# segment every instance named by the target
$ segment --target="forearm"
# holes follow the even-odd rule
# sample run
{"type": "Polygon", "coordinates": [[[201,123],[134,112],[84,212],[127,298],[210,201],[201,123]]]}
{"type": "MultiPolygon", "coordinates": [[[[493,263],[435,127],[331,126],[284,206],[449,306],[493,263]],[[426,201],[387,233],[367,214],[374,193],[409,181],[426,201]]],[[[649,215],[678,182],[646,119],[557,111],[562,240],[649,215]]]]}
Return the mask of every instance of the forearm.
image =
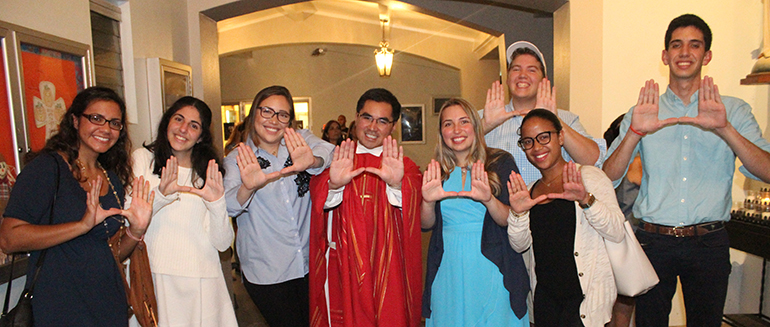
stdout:
{"type": "Polygon", "coordinates": [[[766,183],[770,183],[770,169],[766,168],[770,166],[770,153],[759,147],[747,139],[736,130],[732,124],[728,123],[726,127],[714,131],[724,140],[737,156],[748,171],[766,183]]]}
{"type": "Polygon", "coordinates": [[[521,253],[527,250],[531,245],[531,233],[529,227],[529,210],[521,215],[517,216],[510,212],[507,221],[508,226],[507,230],[509,242],[512,247],[516,252],[521,253]]]}
{"type": "Polygon", "coordinates": [[[571,158],[573,158],[575,162],[584,165],[594,165],[599,160],[600,150],[597,144],[592,139],[585,136],[572,129],[569,125],[562,122],[564,137],[564,147],[571,158]]]}
{"type": "Polygon", "coordinates": [[[256,190],[257,189],[251,190],[247,188],[242,184],[241,185],[238,190],[236,196],[238,203],[242,206],[249,200],[252,195],[256,190]]]}
{"type": "Polygon", "coordinates": [[[620,179],[624,174],[628,166],[636,146],[641,139],[642,136],[632,132],[630,133],[626,133],[619,146],[605,161],[603,167],[604,172],[609,178],[609,179],[614,181],[620,179]]]}
{"type": "Polygon", "coordinates": [[[231,245],[234,237],[234,233],[231,221],[226,212],[226,207],[224,197],[220,198],[220,199],[210,202],[203,200],[204,204],[207,208],[204,219],[204,230],[208,236],[211,243],[218,251],[226,251],[231,245]]]}
{"type": "MultiPolygon", "coordinates": [[[[113,245],[114,246],[119,246],[118,259],[119,257],[120,262],[124,262],[131,254],[139,243],[140,242],[127,235],[128,234],[124,231],[120,239],[119,244],[113,245]]],[[[142,238],[140,236],[132,233],[133,236],[142,238]]],[[[126,227],[127,230],[130,227],[126,227]]]]}
{"type": "Polygon", "coordinates": [[[423,200],[421,206],[421,229],[432,229],[435,225],[435,202],[429,202],[423,200]]]}
{"type": "Polygon", "coordinates": [[[19,252],[26,252],[45,249],[66,242],[86,233],[91,229],[79,221],[52,225],[41,225],[31,224],[19,219],[10,217],[5,217],[3,222],[0,226],[0,246],[3,252],[8,254],[19,252]]]}
{"type": "Polygon", "coordinates": [[[507,220],[510,208],[510,207],[504,204],[494,197],[491,197],[490,201],[483,202],[493,220],[500,226],[507,226],[507,220]]]}

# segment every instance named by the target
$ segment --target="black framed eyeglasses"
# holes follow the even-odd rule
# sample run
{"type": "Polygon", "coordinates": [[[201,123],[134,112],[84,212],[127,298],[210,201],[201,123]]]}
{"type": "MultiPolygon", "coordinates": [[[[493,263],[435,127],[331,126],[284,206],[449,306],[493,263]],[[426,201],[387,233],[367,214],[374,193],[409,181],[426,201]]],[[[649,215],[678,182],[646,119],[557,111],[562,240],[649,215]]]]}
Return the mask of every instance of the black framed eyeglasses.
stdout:
{"type": "Polygon", "coordinates": [[[81,114],[81,117],[87,118],[91,123],[99,126],[103,126],[108,123],[109,128],[117,131],[121,131],[123,129],[124,125],[120,118],[111,119],[107,119],[103,116],[99,114],[81,114]]]}
{"type": "Polygon", "coordinates": [[[277,115],[278,119],[279,122],[283,123],[287,123],[291,120],[291,115],[288,113],[284,111],[277,111],[274,109],[269,107],[263,106],[261,107],[257,107],[260,111],[261,116],[266,119],[273,119],[271,118],[277,115]]]}
{"type": "Polygon", "coordinates": [[[376,118],[372,116],[367,113],[362,113],[364,114],[358,114],[358,117],[368,124],[372,124],[370,123],[375,122],[380,127],[386,127],[390,124],[394,122],[395,121],[391,121],[384,117],[376,118]]]}
{"type": "Polygon", "coordinates": [[[533,148],[535,140],[541,145],[548,145],[551,141],[551,134],[558,134],[558,131],[546,131],[540,133],[536,135],[534,139],[530,137],[524,137],[519,139],[518,144],[523,150],[528,150],[533,148]]]}

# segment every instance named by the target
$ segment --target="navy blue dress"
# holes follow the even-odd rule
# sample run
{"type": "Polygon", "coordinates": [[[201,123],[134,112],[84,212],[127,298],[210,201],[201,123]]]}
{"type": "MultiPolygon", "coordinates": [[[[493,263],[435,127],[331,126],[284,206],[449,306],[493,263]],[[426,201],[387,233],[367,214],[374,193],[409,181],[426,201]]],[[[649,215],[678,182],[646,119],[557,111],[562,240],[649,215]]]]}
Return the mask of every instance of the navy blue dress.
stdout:
{"type": "MultiPolygon", "coordinates": [[[[81,327],[128,326],[126,295],[121,275],[108,244],[109,237],[116,233],[120,227],[119,216],[113,216],[91,229],[88,233],[48,249],[35,289],[32,302],[35,326],[77,326],[81,327]]],[[[55,153],[43,153],[25,167],[19,176],[10,196],[5,216],[19,219],[34,224],[47,224],[55,187],[58,165],[59,177],[59,186],[51,224],[58,224],[81,220],[86,210],[86,193],[72,174],[63,158],[55,153]]],[[[120,207],[111,189],[103,196],[99,198],[104,209],[120,207]]],[[[112,185],[122,202],[124,198],[122,184],[115,173],[108,172],[112,185]]],[[[30,283],[40,251],[32,251],[26,282],[30,283]]]]}

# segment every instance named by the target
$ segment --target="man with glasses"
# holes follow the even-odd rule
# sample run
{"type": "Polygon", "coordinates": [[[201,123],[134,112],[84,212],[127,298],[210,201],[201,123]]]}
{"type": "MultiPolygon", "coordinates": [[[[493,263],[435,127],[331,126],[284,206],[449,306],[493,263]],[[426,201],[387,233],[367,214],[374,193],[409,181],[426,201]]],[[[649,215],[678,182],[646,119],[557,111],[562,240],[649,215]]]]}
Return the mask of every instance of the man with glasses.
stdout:
{"type": "Polygon", "coordinates": [[[421,237],[420,233],[421,173],[412,160],[404,157],[403,150],[390,135],[394,130],[400,115],[401,105],[392,93],[384,89],[370,89],[361,96],[357,105],[356,132],[357,142],[347,140],[337,147],[330,168],[311,180],[312,208],[310,250],[310,304],[311,326],[402,326],[417,327],[420,323],[421,291],[421,237]]]}
{"type": "Polygon", "coordinates": [[[710,76],[701,77],[702,66],[708,64],[712,58],[711,46],[712,34],[707,24],[698,16],[686,14],[672,20],[666,32],[662,60],[669,68],[669,83],[665,93],[659,96],[659,85],[650,79],[640,91],[637,105],[626,114],[621,124],[620,133],[610,147],[610,154],[604,165],[604,170],[617,186],[624,176],[631,161],[639,152],[644,169],[640,190],[633,209],[634,216],[642,220],[636,235],[659,276],[660,284],[636,300],[636,326],[668,326],[672,298],[675,293],[678,279],[682,285],[688,326],[721,326],[721,322],[731,268],[728,236],[723,223],[730,219],[732,184],[736,155],[745,166],[740,169],[746,176],[770,183],[770,144],[765,140],[748,104],[740,99],[720,95],[710,76]]]}
{"type": "Polygon", "coordinates": [[[495,82],[487,94],[487,102],[484,109],[479,111],[486,133],[485,140],[488,146],[505,150],[512,154],[525,182],[529,184],[540,178],[541,174],[527,159],[523,151],[518,147],[519,129],[524,116],[531,110],[537,108],[545,108],[555,113],[562,122],[565,141],[562,151],[563,158],[567,161],[574,161],[581,164],[601,167],[606,151],[606,145],[603,139],[594,139],[587,133],[576,115],[568,111],[556,109],[555,98],[555,90],[551,92],[550,82],[546,78],[546,66],[541,51],[533,44],[526,41],[517,41],[507,48],[508,74],[507,82],[511,100],[507,105],[504,101],[505,95],[503,86],[499,82],[495,82]]]}

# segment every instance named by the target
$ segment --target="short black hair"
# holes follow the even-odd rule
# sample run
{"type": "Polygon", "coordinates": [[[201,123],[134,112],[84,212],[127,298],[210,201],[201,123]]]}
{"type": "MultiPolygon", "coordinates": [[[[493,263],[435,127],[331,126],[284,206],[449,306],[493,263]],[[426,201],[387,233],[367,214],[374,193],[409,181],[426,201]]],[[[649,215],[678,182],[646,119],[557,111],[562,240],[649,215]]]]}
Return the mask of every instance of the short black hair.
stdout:
{"type": "MultiPolygon", "coordinates": [[[[520,126],[524,126],[525,123],[534,117],[535,118],[539,118],[544,119],[552,123],[557,133],[561,132],[563,128],[559,118],[552,112],[546,109],[539,108],[541,109],[534,109],[529,111],[528,113],[523,119],[520,126]]],[[[519,127],[518,134],[521,135],[521,127],[519,127]]]]}
{"type": "Polygon", "coordinates": [[[665,35],[665,49],[669,51],[669,44],[671,41],[672,35],[675,30],[679,28],[693,26],[703,33],[705,45],[705,50],[709,52],[712,41],[712,33],[710,28],[706,22],[698,16],[693,14],[684,14],[672,20],[669,25],[665,35]]]}
{"type": "Polygon", "coordinates": [[[392,121],[396,121],[400,118],[401,105],[396,97],[389,91],[383,88],[374,88],[366,91],[359,99],[357,103],[356,113],[359,113],[362,108],[363,108],[366,101],[371,100],[377,102],[382,102],[390,104],[392,108],[392,121]]]}

